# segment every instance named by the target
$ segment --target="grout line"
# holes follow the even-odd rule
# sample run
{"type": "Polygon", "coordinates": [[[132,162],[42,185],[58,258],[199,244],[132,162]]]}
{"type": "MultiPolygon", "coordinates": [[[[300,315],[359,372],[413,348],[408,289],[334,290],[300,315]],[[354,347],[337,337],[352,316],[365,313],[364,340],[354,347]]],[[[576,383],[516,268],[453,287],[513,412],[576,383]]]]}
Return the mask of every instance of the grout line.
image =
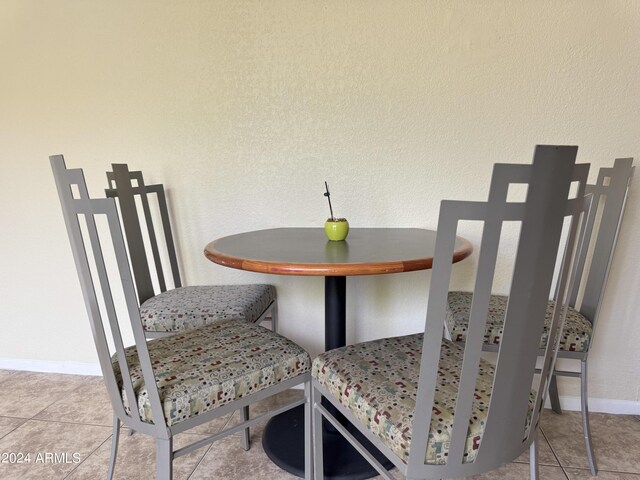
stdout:
{"type": "Polygon", "coordinates": [[[4,418],[22,420],[26,420],[24,421],[31,419],[26,417],[21,417],[9,415],[0,415],[0,418],[4,418]]]}
{"type": "Polygon", "coordinates": [[[549,446],[561,470],[564,475],[566,480],[569,480],[569,476],[565,468],[557,455],[555,450],[543,430],[541,426],[540,428],[540,432],[545,440],[549,446]]]}
{"type": "Polygon", "coordinates": [[[218,433],[221,432],[227,428],[227,427],[238,410],[234,410],[236,411],[233,411],[227,420],[224,424],[218,431],[218,433]]]}
{"type": "MultiPolygon", "coordinates": [[[[46,410],[50,407],[59,402],[65,399],[67,395],[70,395],[81,388],[85,388],[84,382],[88,380],[86,378],[82,380],[83,383],[80,384],[75,388],[63,394],[61,394],[61,397],[56,399],[41,410],[34,414],[30,419],[35,419],[35,417],[46,410]]],[[[36,373],[40,373],[38,372],[33,372],[36,373]]]]}
{"type": "MultiPolygon", "coordinates": [[[[598,473],[602,472],[619,474],[632,475],[636,476],[636,477],[640,478],[640,472],[622,471],[618,470],[614,470],[598,468],[598,473]]],[[[583,470],[590,471],[589,469],[585,469],[583,470]]],[[[572,468],[574,467],[569,467],[572,468]]]]}
{"type": "Polygon", "coordinates": [[[191,479],[192,476],[203,461],[205,457],[209,452],[212,448],[214,442],[209,444],[206,450],[202,456],[198,461],[192,470],[187,477],[187,480],[191,479]]]}
{"type": "MultiPolygon", "coordinates": [[[[547,438],[541,427],[540,430],[544,437],[547,442],[551,448],[552,452],[556,458],[566,476],[569,477],[565,469],[572,469],[581,470],[586,472],[590,472],[589,468],[579,467],[567,465],[563,465],[556,453],[551,443],[547,438]]],[[[613,470],[598,468],[598,472],[618,473],[636,475],[640,477],[640,472],[630,472],[617,470],[613,470]]]]}
{"type": "Polygon", "coordinates": [[[99,424],[84,422],[77,422],[62,420],[57,420],[38,418],[33,417],[28,419],[24,419],[27,421],[35,421],[51,423],[77,425],[84,425],[89,426],[104,427],[111,428],[114,426],[112,425],[99,424]]]}
{"type": "MultiPolygon", "coordinates": [[[[197,469],[201,464],[206,456],[212,448],[215,442],[210,443],[205,452],[199,460],[193,469],[188,476],[187,480],[191,479],[191,478],[197,469]]],[[[222,427],[215,432],[218,433],[224,430],[233,417],[237,411],[232,411],[229,417],[222,427]]]]}
{"type": "MultiPolygon", "coordinates": [[[[585,471],[590,472],[589,468],[579,467],[568,465],[563,465],[555,451],[551,443],[547,438],[542,428],[539,429],[543,435],[551,448],[552,452],[556,458],[566,476],[569,477],[565,469],[573,469],[585,471]]],[[[603,469],[604,468],[598,468],[598,472],[602,472],[617,473],[637,475],[640,477],[640,472],[628,472],[624,471],[603,469]]]]}
{"type": "Polygon", "coordinates": [[[112,434],[108,437],[93,450],[92,452],[88,454],[84,460],[76,465],[64,478],[65,479],[69,478],[75,471],[99,449],[113,437],[113,434],[112,434]]]}
{"type": "MultiPolygon", "coordinates": [[[[597,474],[602,472],[606,473],[621,474],[628,475],[632,475],[635,477],[640,478],[640,472],[623,471],[607,469],[598,468],[597,474]]],[[[566,467],[566,469],[577,470],[588,473],[590,477],[590,475],[590,468],[572,467],[566,467]]],[[[592,478],[598,478],[596,477],[591,477],[592,478]]]]}
{"type": "MultiPolygon", "coordinates": [[[[547,437],[541,426],[540,428],[540,432],[545,440],[549,446],[551,451],[559,465],[563,470],[564,472],[564,466],[560,460],[553,446],[547,437]]],[[[566,476],[566,471],[565,474],[566,476]]]]}
{"type": "MultiPolygon", "coordinates": [[[[0,436],[0,440],[4,439],[6,437],[22,426],[29,420],[26,419],[18,418],[16,419],[22,420],[24,421],[3,435],[0,436]]],[[[4,417],[7,418],[16,418],[14,417],[4,417]]]]}
{"type": "Polygon", "coordinates": [[[540,428],[540,432],[542,436],[549,446],[552,453],[558,464],[558,465],[562,472],[566,480],[569,480],[569,476],[565,468],[557,455],[555,450],[543,430],[541,426],[540,428]]]}

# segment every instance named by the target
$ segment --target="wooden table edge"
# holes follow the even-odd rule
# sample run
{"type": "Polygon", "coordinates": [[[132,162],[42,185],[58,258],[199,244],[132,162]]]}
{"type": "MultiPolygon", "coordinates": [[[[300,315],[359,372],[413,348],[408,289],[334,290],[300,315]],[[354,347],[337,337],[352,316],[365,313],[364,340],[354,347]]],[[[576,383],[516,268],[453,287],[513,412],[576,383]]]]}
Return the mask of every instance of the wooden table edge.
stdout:
{"type": "MultiPolygon", "coordinates": [[[[432,268],[433,258],[410,259],[401,261],[358,263],[327,264],[321,263],[291,263],[240,258],[225,254],[215,249],[213,241],[204,248],[205,257],[215,263],[227,267],[260,273],[271,274],[303,276],[348,276],[398,273],[423,270],[432,268]]],[[[462,237],[455,237],[463,243],[453,254],[452,263],[456,263],[470,256],[473,251],[473,247],[469,241],[462,237]]]]}

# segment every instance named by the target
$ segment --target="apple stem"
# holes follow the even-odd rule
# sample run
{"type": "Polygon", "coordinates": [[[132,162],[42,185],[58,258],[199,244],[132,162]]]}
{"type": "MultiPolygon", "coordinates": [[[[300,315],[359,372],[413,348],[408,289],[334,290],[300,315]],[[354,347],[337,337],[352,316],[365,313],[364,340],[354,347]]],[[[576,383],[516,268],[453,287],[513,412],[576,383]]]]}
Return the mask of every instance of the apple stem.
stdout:
{"type": "Polygon", "coordinates": [[[325,197],[327,197],[329,205],[331,216],[331,221],[335,221],[335,219],[333,213],[330,197],[330,193],[329,191],[327,182],[325,180],[325,185],[326,191],[324,194],[325,197]]]}

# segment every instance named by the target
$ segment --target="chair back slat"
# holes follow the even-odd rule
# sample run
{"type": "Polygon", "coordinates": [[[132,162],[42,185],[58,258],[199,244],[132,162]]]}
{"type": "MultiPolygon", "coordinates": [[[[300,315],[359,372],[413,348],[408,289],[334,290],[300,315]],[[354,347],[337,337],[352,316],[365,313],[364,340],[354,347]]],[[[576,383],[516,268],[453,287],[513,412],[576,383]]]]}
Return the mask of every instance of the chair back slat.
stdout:
{"type": "Polygon", "coordinates": [[[126,241],[137,288],[137,292],[140,304],[156,295],[155,294],[150,271],[137,209],[134,195],[132,189],[131,179],[129,175],[128,169],[116,168],[120,165],[114,165],[114,170],[111,178],[115,184],[122,222],[126,236],[126,241]]]}
{"type": "MultiPolygon", "coordinates": [[[[468,325],[468,337],[476,339],[484,336],[498,252],[503,224],[506,212],[508,190],[511,183],[527,183],[530,172],[530,165],[498,165],[494,167],[488,202],[492,207],[487,210],[481,238],[479,259],[468,325]]],[[[482,342],[466,342],[460,376],[451,439],[448,455],[448,461],[462,463],[473,405],[475,389],[482,350],[482,342]]],[[[524,212],[524,206],[521,204],[519,211],[524,212]]]]}
{"type": "Polygon", "coordinates": [[[581,238],[576,257],[572,273],[572,278],[576,280],[572,284],[569,294],[569,305],[575,307],[577,300],[581,284],[580,280],[583,276],[586,263],[589,246],[593,232],[596,213],[598,207],[596,202],[594,202],[594,195],[588,184],[585,189],[587,193],[587,203],[584,220],[581,225],[580,238],[581,238]]]}
{"type": "MultiPolygon", "coordinates": [[[[67,170],[62,155],[49,157],[52,167],[84,299],[102,371],[113,408],[122,422],[139,430],[148,430],[149,426],[142,422],[137,406],[137,400],[126,355],[117,311],[113,296],[112,286],[122,288],[127,312],[133,332],[137,350],[154,417],[164,419],[163,412],[152,369],[139,311],[125,245],[115,201],[111,199],[93,199],[89,197],[84,177],[80,169],[67,170]],[[103,254],[100,235],[96,220],[98,216],[105,216],[117,266],[117,273],[110,276],[103,254]],[[127,414],[124,409],[121,390],[112,361],[108,339],[105,332],[98,293],[99,291],[109,327],[110,336],[115,348],[115,363],[119,369],[123,387],[129,403],[131,414],[127,414]],[[89,246],[85,243],[79,220],[80,215],[85,218],[89,246]],[[77,185],[80,198],[73,198],[72,185],[77,185]],[[90,258],[95,266],[95,279],[100,285],[95,285],[90,258]]],[[[155,428],[166,433],[166,423],[160,422],[155,428]]]]}
{"type": "Polygon", "coordinates": [[[578,309],[595,327],[609,272],[631,180],[634,170],[632,158],[620,158],[615,160],[613,167],[600,169],[596,184],[587,186],[586,192],[593,194],[593,199],[587,222],[585,240],[581,248],[577,276],[578,280],[571,291],[570,304],[578,309]],[[580,288],[584,288],[582,298],[578,301],[579,292],[580,288]],[[588,251],[593,248],[590,257],[588,251]],[[586,269],[586,278],[582,278],[586,269]],[[598,207],[603,203],[602,208],[598,207]]]}
{"type": "Polygon", "coordinates": [[[138,171],[129,171],[127,164],[112,164],[113,172],[107,172],[107,177],[110,187],[105,190],[106,196],[118,199],[129,250],[132,260],[139,300],[142,303],[156,294],[167,290],[166,271],[159,248],[158,233],[150,205],[149,194],[155,194],[160,217],[159,221],[169,263],[168,267],[175,287],[182,287],[174,240],[171,228],[165,192],[162,185],[146,185],[142,173],[138,171]],[[141,227],[140,216],[144,219],[155,270],[155,275],[150,271],[149,264],[150,258],[147,254],[141,227]],[[159,292],[155,292],[153,284],[154,277],[158,284],[159,292]],[[136,198],[139,198],[142,208],[138,209],[136,198]]]}
{"type": "MultiPolygon", "coordinates": [[[[540,374],[533,387],[536,392],[530,423],[530,434],[534,431],[538,424],[555,368],[555,364],[569,305],[569,293],[578,279],[572,274],[575,270],[574,266],[577,261],[577,254],[584,239],[584,224],[591,205],[592,195],[577,196],[568,202],[565,215],[570,217],[568,236],[564,250],[554,294],[555,302],[550,324],[547,326],[549,334],[544,354],[540,374]]],[[[584,186],[589,169],[582,173],[581,185],[584,186]]],[[[582,193],[584,189],[580,188],[578,192],[582,193]]]]}
{"type": "MultiPolygon", "coordinates": [[[[477,460],[482,460],[485,455],[490,462],[497,448],[512,457],[521,451],[523,442],[530,439],[537,426],[533,417],[527,435],[525,428],[540,339],[542,334],[565,218],[569,217],[568,231],[565,250],[558,274],[556,285],[559,292],[557,314],[561,313],[567,287],[567,279],[574,253],[579,221],[584,202],[584,191],[589,165],[573,166],[576,150],[567,147],[560,149],[543,148],[537,151],[548,168],[536,168],[537,155],[533,163],[529,188],[527,210],[523,219],[504,322],[503,332],[495,368],[495,375],[488,412],[487,422],[477,460]],[[579,184],[576,199],[568,201],[569,188],[571,180],[577,180],[579,184]]],[[[555,321],[549,333],[550,343],[553,347],[548,349],[545,358],[547,370],[541,372],[540,378],[546,379],[550,372],[547,358],[556,353],[555,342],[561,322],[555,321]]],[[[543,398],[546,393],[545,388],[537,388],[537,398],[543,398]]]]}
{"type": "MultiPolygon", "coordinates": [[[[471,465],[464,462],[464,453],[472,410],[492,286],[503,223],[507,221],[520,221],[521,227],[508,307],[506,313],[504,334],[500,347],[483,436],[473,467],[477,470],[480,464],[488,469],[513,459],[512,454],[523,451],[523,444],[532,440],[531,432],[535,430],[535,423],[525,435],[525,427],[538,347],[566,216],[571,217],[565,255],[569,260],[563,263],[557,285],[566,297],[568,273],[573,256],[582,207],[588,165],[575,166],[577,147],[537,146],[533,165],[495,165],[488,202],[443,201],[441,205],[430,288],[417,399],[418,408],[414,420],[407,475],[413,477],[437,477],[440,466],[424,463],[438,377],[442,325],[445,314],[452,264],[453,247],[459,222],[463,220],[479,220],[484,222],[475,283],[446,465],[446,476],[464,476],[472,472],[471,465]],[[507,202],[508,187],[512,183],[528,183],[526,202],[507,202]],[[576,199],[568,200],[571,181],[578,181],[579,187],[576,199]]],[[[564,319],[561,314],[554,325],[558,329],[564,319]]],[[[553,356],[556,350],[551,348],[548,356],[553,356]]]]}
{"type": "MultiPolygon", "coordinates": [[[[138,189],[142,207],[143,215],[149,237],[149,241],[159,284],[160,291],[165,292],[167,288],[163,269],[160,254],[156,233],[147,193],[147,189],[144,183],[142,172],[138,171],[129,172],[132,179],[137,181],[139,186],[138,189]]],[[[113,165],[114,171],[121,166],[113,165]]],[[[128,170],[126,165],[123,165],[124,170],[128,170]]]]}
{"type": "Polygon", "coordinates": [[[457,396],[450,446],[447,461],[462,462],[467,439],[467,433],[471,416],[484,336],[490,303],[494,276],[503,225],[507,221],[522,221],[525,211],[525,203],[515,203],[506,201],[510,184],[528,184],[531,180],[531,165],[520,165],[495,164],[488,202],[491,206],[485,214],[480,247],[481,254],[479,258],[470,310],[467,337],[481,340],[473,342],[466,341],[457,396]]]}
{"type": "Polygon", "coordinates": [[[162,184],[146,185],[145,187],[148,192],[156,194],[163,232],[166,245],[166,249],[170,264],[170,268],[172,275],[174,284],[174,288],[178,288],[182,286],[181,278],[177,260],[176,249],[171,227],[167,202],[164,188],[162,184]]]}

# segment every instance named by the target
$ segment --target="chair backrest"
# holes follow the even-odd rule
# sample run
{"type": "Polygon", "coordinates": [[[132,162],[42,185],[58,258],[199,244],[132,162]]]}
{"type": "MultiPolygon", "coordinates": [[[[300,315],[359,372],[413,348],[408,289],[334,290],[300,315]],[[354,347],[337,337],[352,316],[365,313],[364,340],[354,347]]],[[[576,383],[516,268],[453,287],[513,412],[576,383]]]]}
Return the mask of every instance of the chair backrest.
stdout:
{"type": "Polygon", "coordinates": [[[155,426],[142,422],[136,404],[134,390],[120,327],[128,320],[132,329],[145,383],[147,387],[154,419],[165,419],[153,372],[141,321],[123,235],[114,198],[90,199],[82,169],[67,169],[62,155],[55,155],[50,159],[84,299],[104,379],[114,411],[123,423],[143,433],[167,433],[166,422],[157,422],[155,426]],[[116,267],[106,262],[102,246],[110,244],[113,249],[116,267]],[[120,291],[124,295],[126,314],[118,315],[123,310],[113,299],[120,291]],[[122,386],[130,402],[131,414],[125,411],[121,394],[122,386]],[[98,228],[97,220],[101,217],[106,218],[107,228],[98,228]],[[115,346],[115,358],[112,363],[109,341],[115,346]],[[78,195],[74,198],[73,187],[77,187],[78,195]],[[84,232],[81,226],[83,218],[85,227],[84,232]],[[121,383],[116,377],[120,371],[121,383]],[[118,318],[127,315],[127,319],[118,318]]]}
{"type": "Polygon", "coordinates": [[[107,197],[117,198],[119,206],[135,279],[137,292],[140,304],[159,293],[155,291],[153,279],[157,282],[160,292],[165,292],[167,288],[165,273],[169,273],[173,280],[174,287],[182,287],[175,248],[163,184],[146,185],[141,171],[129,171],[127,164],[112,164],[113,171],[106,174],[110,188],[105,190],[107,197]],[[155,268],[152,272],[149,266],[150,257],[145,244],[140,216],[144,219],[148,241],[155,268]],[[150,199],[155,193],[160,219],[154,218],[150,204],[150,199]],[[164,239],[164,245],[168,261],[168,265],[163,259],[158,241],[159,232],[164,239]],[[159,220],[160,228],[156,228],[159,220]]]}
{"type": "Polygon", "coordinates": [[[443,201],[441,205],[430,288],[419,382],[407,476],[415,478],[462,477],[495,468],[518,457],[533,440],[559,344],[559,335],[566,313],[569,278],[585,202],[585,186],[589,169],[589,164],[575,165],[577,147],[559,146],[537,146],[532,165],[495,164],[488,202],[443,201]],[[484,221],[468,328],[459,380],[455,411],[446,465],[425,464],[425,457],[434,403],[440,357],[442,324],[444,320],[452,266],[451,261],[459,221],[484,221]],[[499,349],[489,404],[484,406],[488,412],[481,442],[474,461],[465,463],[464,455],[476,387],[499,243],[505,222],[520,222],[520,232],[504,325],[503,336],[499,349]],[[535,367],[549,295],[553,282],[557,256],[563,243],[565,247],[556,279],[556,305],[541,374],[534,383],[535,367]],[[525,202],[507,202],[509,184],[528,183],[525,202]],[[532,413],[529,404],[532,386],[537,392],[532,413]],[[578,182],[575,198],[570,196],[572,182],[578,182]]]}
{"type": "Polygon", "coordinates": [[[621,158],[615,160],[613,167],[600,169],[596,183],[586,185],[586,192],[593,195],[592,205],[582,228],[580,248],[573,275],[576,279],[570,293],[569,304],[579,310],[595,327],[611,264],[632,176],[634,171],[633,158],[621,158]]]}

